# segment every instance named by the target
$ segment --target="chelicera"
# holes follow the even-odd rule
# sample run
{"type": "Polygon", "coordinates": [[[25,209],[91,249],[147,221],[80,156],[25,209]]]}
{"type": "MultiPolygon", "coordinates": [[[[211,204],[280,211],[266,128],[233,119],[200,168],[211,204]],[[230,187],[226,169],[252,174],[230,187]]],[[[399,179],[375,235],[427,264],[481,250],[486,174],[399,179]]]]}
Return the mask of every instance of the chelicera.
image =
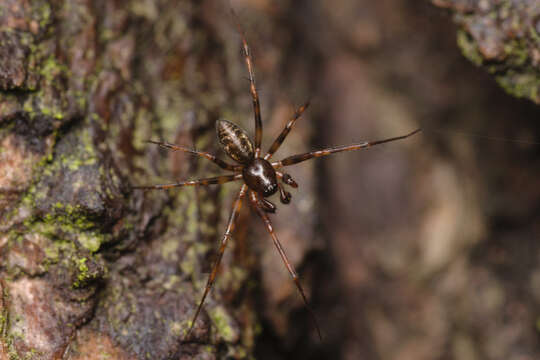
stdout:
{"type": "Polygon", "coordinates": [[[189,338],[204,302],[214,283],[223,254],[232,235],[244,198],[248,197],[250,205],[262,220],[301,296],[314,321],[319,337],[323,339],[315,317],[308,306],[308,302],[296,271],[290,262],[274,230],[268,214],[276,212],[276,205],[267,199],[278,191],[281,203],[288,204],[291,200],[291,193],[285,190],[285,185],[297,188],[297,184],[289,174],[281,171],[282,168],[315,158],[341,152],[365,149],[385,143],[407,138],[422,130],[417,129],[405,135],[369,142],[362,142],[350,145],[333,147],[290,156],[278,161],[270,162],[273,155],[284,141],[295,123],[308,106],[309,102],[299,107],[265,154],[261,154],[261,142],[263,134],[259,98],[256,87],[251,53],[243,31],[239,28],[242,39],[242,49],[248,72],[254,113],[255,129],[255,139],[253,143],[245,130],[227,120],[217,120],[216,125],[217,136],[223,150],[237,164],[232,164],[218,158],[212,154],[164,142],[153,141],[149,142],[174,151],[182,151],[206,158],[225,170],[232,171],[232,174],[160,185],[138,186],[133,188],[142,190],[165,189],[187,186],[202,186],[239,181],[243,182],[234,202],[224,235],[221,240],[219,250],[210,274],[202,297],[191,322],[186,338],[189,338]]]}

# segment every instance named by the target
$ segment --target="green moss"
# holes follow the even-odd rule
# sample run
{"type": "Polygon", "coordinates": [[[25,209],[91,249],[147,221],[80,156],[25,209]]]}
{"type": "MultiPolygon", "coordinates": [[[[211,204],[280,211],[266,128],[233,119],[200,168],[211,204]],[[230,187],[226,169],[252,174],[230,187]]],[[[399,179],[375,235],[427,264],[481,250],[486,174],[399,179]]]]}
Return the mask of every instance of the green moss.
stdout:
{"type": "Polygon", "coordinates": [[[528,61],[529,53],[525,39],[516,40],[518,39],[506,42],[504,46],[504,50],[507,60],[509,66],[517,67],[521,67],[528,61]]]}
{"type": "Polygon", "coordinates": [[[73,153],[65,154],[60,154],[60,160],[58,164],[56,164],[56,168],[61,166],[66,168],[71,171],[75,171],[84,166],[90,166],[95,165],[98,161],[97,154],[92,141],[89,128],[85,128],[80,134],[79,138],[80,142],[73,153]]]}
{"type": "Polygon", "coordinates": [[[6,338],[9,325],[8,309],[7,308],[6,304],[8,297],[8,292],[7,288],[3,287],[3,291],[1,295],[2,297],[2,302],[4,305],[1,312],[0,313],[0,333],[4,339],[6,338]]]}
{"type": "Polygon", "coordinates": [[[196,265],[198,263],[202,255],[208,252],[209,248],[208,244],[200,243],[193,243],[186,252],[182,261],[180,265],[181,270],[186,274],[194,274],[196,265]]]}
{"type": "Polygon", "coordinates": [[[52,55],[45,59],[41,66],[40,73],[47,82],[51,82],[58,76],[62,74],[68,74],[68,68],[64,65],[58,62],[56,58],[52,55]]]}
{"type": "Polygon", "coordinates": [[[64,231],[69,232],[78,232],[81,230],[91,230],[96,228],[99,226],[95,222],[87,217],[80,205],[76,205],[74,206],[68,203],[64,204],[57,202],[52,207],[52,211],[44,215],[41,219],[45,225],[51,225],[54,227],[58,227],[64,231]]]}
{"type": "Polygon", "coordinates": [[[35,15],[34,16],[38,18],[40,27],[43,28],[49,25],[52,21],[52,16],[51,18],[52,13],[51,6],[48,1],[44,1],[37,4],[33,10],[35,15]]]}
{"type": "MultiPolygon", "coordinates": [[[[522,97],[530,99],[536,102],[540,102],[540,72],[529,64],[530,39],[522,38],[517,38],[505,42],[504,47],[504,58],[499,62],[493,63],[487,66],[487,70],[491,73],[495,75],[496,80],[505,91],[514,96],[520,98],[522,97]]],[[[457,32],[457,42],[464,56],[477,66],[483,65],[483,58],[475,41],[465,30],[462,29],[457,32]]],[[[533,28],[529,28],[529,33],[533,39],[540,43],[540,37],[533,28]]],[[[522,28],[523,24],[515,24],[515,28],[522,28]]]]}
{"type": "Polygon", "coordinates": [[[35,116],[34,111],[32,99],[32,97],[30,97],[24,102],[23,107],[23,111],[26,113],[32,118],[35,116]]]}
{"type": "MultiPolygon", "coordinates": [[[[4,306],[0,315],[0,333],[3,344],[7,350],[8,359],[12,360],[21,359],[14,345],[14,340],[17,338],[21,338],[22,334],[17,332],[9,333],[10,322],[8,309],[5,305],[9,296],[8,291],[5,287],[3,288],[2,299],[4,306]]],[[[15,321],[20,321],[16,317],[15,321]]]]}
{"type": "Polygon", "coordinates": [[[105,360],[109,359],[113,359],[112,354],[111,354],[105,351],[101,351],[103,352],[100,352],[100,357],[98,358],[102,359],[106,359],[105,360]]]}
{"type": "Polygon", "coordinates": [[[79,286],[92,277],[89,274],[89,269],[87,265],[86,264],[87,259],[88,258],[84,257],[83,258],[76,260],[77,267],[79,272],[77,276],[77,280],[74,282],[73,286],[76,288],[81,287],[79,286]]]}
{"type": "Polygon", "coordinates": [[[179,244],[178,238],[174,237],[170,237],[165,240],[161,246],[161,254],[162,258],[169,260],[177,260],[177,256],[176,252],[178,248],[179,244]]]}
{"type": "MultiPolygon", "coordinates": [[[[80,245],[92,253],[96,253],[104,243],[109,242],[112,235],[102,233],[96,230],[98,225],[87,219],[82,213],[68,214],[55,214],[49,213],[42,219],[35,219],[26,221],[25,224],[29,230],[43,235],[55,241],[59,239],[66,238],[75,237],[80,245]]],[[[58,254],[58,249],[48,247],[46,251],[50,254],[47,256],[53,260],[57,258],[58,254]]]]}
{"type": "Polygon", "coordinates": [[[100,276],[102,276],[100,271],[95,270],[91,271],[87,263],[91,260],[85,256],[79,258],[73,258],[74,263],[76,268],[78,272],[75,280],[72,285],[75,288],[79,288],[84,286],[91,281],[96,279],[100,276]]]}
{"type": "Polygon", "coordinates": [[[195,269],[196,260],[195,255],[195,249],[191,246],[186,252],[183,260],[180,264],[180,266],[179,266],[183,273],[188,274],[193,274],[195,269]]]}
{"type": "Polygon", "coordinates": [[[98,251],[103,243],[107,240],[105,235],[99,235],[96,233],[81,233],[78,238],[79,242],[81,245],[92,253],[94,253],[98,251]]]}
{"type": "Polygon", "coordinates": [[[507,73],[496,77],[498,84],[506,91],[510,94],[518,98],[523,97],[535,100],[536,101],[540,100],[539,94],[540,88],[540,75],[528,74],[521,74],[514,71],[508,71],[507,73]]]}
{"type": "Polygon", "coordinates": [[[177,290],[182,286],[181,279],[179,276],[175,275],[170,275],[172,276],[169,276],[167,281],[163,284],[164,289],[170,290],[175,289],[173,290],[177,290]]]}
{"type": "Polygon", "coordinates": [[[86,159],[76,158],[66,159],[65,164],[68,168],[69,170],[74,171],[79,169],[80,167],[93,165],[97,162],[96,158],[91,157],[86,159]]]}
{"type": "Polygon", "coordinates": [[[478,49],[477,45],[467,32],[461,29],[457,33],[457,43],[463,54],[467,59],[473,63],[478,66],[482,65],[483,59],[478,49]]]}
{"type": "Polygon", "coordinates": [[[529,33],[532,39],[536,44],[540,44],[540,32],[537,31],[535,27],[532,24],[528,26],[529,33]]]}
{"type": "Polygon", "coordinates": [[[230,325],[231,321],[230,316],[226,312],[223,307],[219,306],[207,310],[209,315],[213,323],[216,327],[219,334],[224,340],[228,342],[232,342],[235,336],[235,332],[230,325]]]}
{"type": "Polygon", "coordinates": [[[46,259],[48,263],[57,263],[59,260],[60,250],[61,250],[57,243],[52,243],[52,244],[44,248],[46,259]]]}
{"type": "MultiPolygon", "coordinates": [[[[56,201],[51,207],[49,212],[38,218],[33,217],[25,220],[24,224],[30,229],[54,240],[60,238],[71,237],[72,239],[76,236],[81,245],[93,253],[99,250],[101,245],[111,237],[96,231],[101,227],[95,220],[88,217],[84,209],[77,205],[56,201]]],[[[80,136],[80,141],[72,153],[59,155],[55,160],[51,153],[42,158],[37,166],[42,173],[38,177],[37,184],[43,176],[55,177],[57,173],[65,171],[77,171],[80,167],[94,165],[97,161],[97,156],[88,130],[82,130],[80,136]]],[[[48,189],[33,185],[22,198],[21,205],[31,209],[36,207],[36,201],[43,201],[49,196],[48,189]]],[[[55,261],[58,251],[52,247],[48,250],[51,259],[55,261]]],[[[76,184],[71,184],[76,188],[76,184]]]]}
{"type": "Polygon", "coordinates": [[[232,265],[228,270],[223,272],[220,276],[220,281],[215,286],[232,291],[239,291],[241,286],[248,279],[248,274],[246,270],[240,266],[232,265]]]}
{"type": "Polygon", "coordinates": [[[38,116],[43,116],[59,120],[65,119],[64,108],[66,105],[62,99],[58,99],[49,93],[48,93],[43,90],[52,91],[47,88],[42,88],[41,90],[27,97],[23,105],[23,109],[30,119],[34,120],[38,116]]]}
{"type": "MultiPolygon", "coordinates": [[[[83,258],[78,260],[78,265],[79,263],[78,268],[81,273],[82,274],[84,274],[88,272],[88,267],[86,264],[87,258],[83,258]]],[[[82,276],[85,277],[83,276],[85,275],[80,275],[79,278],[82,276]]]]}

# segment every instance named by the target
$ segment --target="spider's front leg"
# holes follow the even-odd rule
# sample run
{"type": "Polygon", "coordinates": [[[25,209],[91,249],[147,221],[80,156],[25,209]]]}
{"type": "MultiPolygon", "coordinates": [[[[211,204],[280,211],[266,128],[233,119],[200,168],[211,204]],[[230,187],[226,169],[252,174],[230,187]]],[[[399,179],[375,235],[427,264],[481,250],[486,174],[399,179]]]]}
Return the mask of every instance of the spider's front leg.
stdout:
{"type": "Polygon", "coordinates": [[[242,51],[248,72],[250,84],[250,92],[252,97],[255,125],[255,157],[259,157],[261,151],[262,133],[263,132],[259,97],[256,86],[253,65],[253,61],[250,48],[246,39],[246,37],[241,25],[237,18],[236,14],[231,9],[234,20],[235,19],[237,28],[242,40],[242,51]]]}
{"type": "Polygon", "coordinates": [[[275,169],[279,169],[285,166],[293,165],[314,158],[326,156],[336,153],[370,148],[374,146],[407,138],[421,131],[421,129],[417,129],[405,135],[380,140],[349,145],[332,147],[316,151],[312,151],[305,153],[290,156],[282,160],[272,163],[272,165],[275,169]]]}
{"type": "Polygon", "coordinates": [[[287,123],[285,127],[280,134],[273,143],[264,157],[265,160],[269,160],[281,145],[291,130],[294,124],[302,114],[306,110],[309,105],[309,101],[304,104],[304,105],[297,109],[294,115],[291,120],[287,123]]]}

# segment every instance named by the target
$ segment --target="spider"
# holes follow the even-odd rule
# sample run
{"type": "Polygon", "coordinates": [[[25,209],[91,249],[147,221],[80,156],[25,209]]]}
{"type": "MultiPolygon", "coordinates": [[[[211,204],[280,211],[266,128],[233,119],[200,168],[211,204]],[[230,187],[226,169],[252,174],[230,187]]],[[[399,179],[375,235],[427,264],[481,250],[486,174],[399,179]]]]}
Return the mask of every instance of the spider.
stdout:
{"type": "Polygon", "coordinates": [[[223,254],[232,235],[244,198],[248,197],[251,207],[262,220],[284,264],[293,280],[314,323],[319,337],[322,341],[320,328],[314,315],[310,308],[296,270],[290,262],[275,232],[268,214],[276,212],[276,205],[267,199],[279,191],[280,201],[284,204],[290,203],[292,197],[290,192],[286,191],[283,184],[296,188],[299,186],[288,173],[280,171],[282,168],[315,158],[341,152],[366,149],[376,145],[407,138],[421,131],[417,129],[405,135],[380,140],[333,147],[290,156],[278,161],[269,162],[273,155],[284,141],[295,123],[309,105],[309,101],[299,107],[265,154],[261,154],[261,142],[263,133],[259,98],[256,86],[251,53],[244,33],[237,23],[242,42],[242,52],[247,68],[254,114],[255,130],[255,139],[254,144],[245,130],[231,122],[223,119],[217,120],[216,125],[217,138],[223,150],[237,164],[232,164],[218,158],[212,154],[169,143],[150,140],[148,142],[170,150],[186,152],[208,159],[221,168],[234,173],[215,177],[156,185],[138,186],[133,188],[142,190],[165,189],[187,186],[204,186],[239,181],[243,183],[232,206],[232,210],[215,260],[202,297],[192,319],[185,340],[189,338],[206,298],[214,283],[223,254]]]}

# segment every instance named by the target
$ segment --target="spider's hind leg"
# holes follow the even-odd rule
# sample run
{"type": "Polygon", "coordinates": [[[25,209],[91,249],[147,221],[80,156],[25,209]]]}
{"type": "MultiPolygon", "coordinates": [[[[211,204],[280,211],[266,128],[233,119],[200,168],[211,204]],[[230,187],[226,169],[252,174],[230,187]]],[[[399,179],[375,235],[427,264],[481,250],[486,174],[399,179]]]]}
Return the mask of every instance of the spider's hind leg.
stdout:
{"type": "Polygon", "coordinates": [[[307,299],[302,286],[299,280],[299,278],[293,266],[290,262],[283,248],[274,231],[273,227],[269,218],[264,209],[258,206],[259,203],[257,194],[251,190],[250,195],[250,202],[252,206],[257,213],[261,218],[277,249],[282,259],[300,294],[304,302],[304,304],[311,316],[317,331],[319,337],[322,342],[322,335],[316,318],[308,303],[307,299]]]}
{"type": "Polygon", "coordinates": [[[242,180],[242,174],[232,174],[230,175],[225,175],[209,178],[193,180],[183,181],[173,183],[165,184],[151,185],[133,186],[132,189],[147,190],[159,190],[168,189],[176,187],[191,186],[204,186],[216,184],[222,184],[233,181],[242,180]]]}
{"type": "Polygon", "coordinates": [[[220,247],[209,277],[202,297],[195,313],[192,319],[191,324],[185,338],[185,341],[189,340],[190,336],[202,307],[204,302],[214,283],[221,260],[228,242],[231,237],[235,227],[235,222],[239,215],[242,204],[242,202],[247,190],[247,186],[244,184],[239,192],[235,202],[233,205],[233,209],[231,213],[225,233],[221,241],[220,247]]]}
{"type": "Polygon", "coordinates": [[[275,204],[268,200],[263,197],[259,198],[260,197],[256,197],[258,206],[264,210],[266,212],[271,213],[275,213],[277,208],[275,205],[275,204]]]}
{"type": "Polygon", "coordinates": [[[210,153],[206,152],[198,151],[184,146],[172,144],[170,143],[151,140],[147,140],[148,143],[154,144],[166,149],[174,151],[180,151],[190,153],[198,156],[203,157],[213,162],[217,165],[223,169],[233,171],[237,171],[241,170],[241,167],[228,163],[218,158],[214,155],[210,153]]]}

